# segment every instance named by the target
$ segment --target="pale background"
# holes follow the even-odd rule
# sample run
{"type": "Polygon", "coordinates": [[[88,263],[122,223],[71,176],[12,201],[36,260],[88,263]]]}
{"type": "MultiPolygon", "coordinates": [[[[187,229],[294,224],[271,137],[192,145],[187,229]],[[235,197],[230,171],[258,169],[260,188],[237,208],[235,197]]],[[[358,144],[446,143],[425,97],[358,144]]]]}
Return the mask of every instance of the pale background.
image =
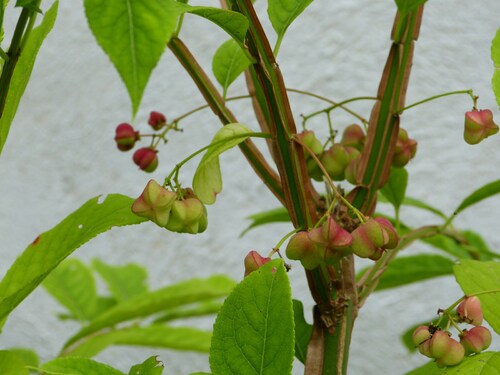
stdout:
{"type": "MultiPolygon", "coordinates": [[[[92,196],[115,192],[137,196],[150,177],[161,181],[179,159],[205,144],[219,126],[212,112],[205,111],[183,122],[184,134],[176,134],[160,154],[160,167],[150,176],[139,171],[131,161],[132,153],[117,152],[113,139],[115,125],[130,120],[130,104],[123,85],[107,57],[96,44],[84,17],[81,1],[61,1],[56,25],[42,48],[30,82],[0,160],[0,200],[2,211],[0,218],[0,275],[4,273],[19,254],[39,233],[49,229],[92,196]]],[[[277,202],[258,181],[236,149],[221,158],[225,186],[215,206],[209,207],[209,229],[201,236],[175,235],[150,224],[112,230],[79,249],[74,255],[87,262],[96,256],[114,264],[136,262],[148,266],[152,288],[191,277],[225,273],[236,279],[243,277],[242,259],[249,250],[257,249],[265,253],[290,229],[287,224],[254,230],[242,239],[237,237],[247,223],[246,216],[276,206],[277,202]]],[[[324,1],[317,0],[290,28],[282,45],[278,61],[289,87],[312,91],[336,100],[362,95],[374,95],[389,46],[389,33],[395,10],[394,1],[324,1]]],[[[466,1],[432,0],[427,4],[422,30],[417,45],[407,104],[446,91],[474,88],[480,97],[479,106],[493,109],[495,116],[500,117],[490,86],[493,67],[489,56],[491,40],[499,26],[500,3],[496,0],[466,1]]],[[[462,198],[484,183],[499,178],[499,137],[492,137],[479,146],[468,146],[462,139],[464,112],[472,108],[467,96],[454,96],[407,111],[401,123],[419,143],[417,156],[408,169],[411,175],[409,194],[450,213],[462,198]]],[[[452,278],[448,277],[373,295],[363,309],[356,323],[349,366],[351,374],[401,374],[427,361],[421,356],[407,354],[398,337],[409,325],[431,316],[440,307],[445,307],[461,295],[452,278]]],[[[11,315],[0,337],[0,347],[22,346],[36,348],[44,361],[55,357],[63,342],[79,328],[71,322],[59,323],[54,314],[62,310],[40,287],[11,315]]],[[[145,131],[149,110],[162,111],[171,119],[202,103],[202,98],[171,53],[166,51],[147,88],[135,125],[145,131]]],[[[187,374],[193,371],[208,371],[208,359],[203,355],[170,351],[114,347],[101,353],[96,360],[109,363],[124,371],[153,354],[159,354],[167,367],[166,374],[187,374]]],[[[455,221],[458,227],[471,228],[484,234],[493,249],[500,250],[499,214],[500,198],[493,198],[464,213],[455,221]]],[[[199,17],[187,16],[182,36],[203,65],[209,67],[214,46],[226,40],[225,34],[199,17]]],[[[312,307],[303,272],[296,266],[290,274],[294,296],[303,299],[308,308],[312,307]]],[[[324,107],[324,103],[290,94],[297,121],[301,113],[307,114],[324,107]]],[[[403,219],[410,225],[436,223],[435,218],[413,210],[404,210],[403,219]]],[[[248,101],[230,103],[240,121],[256,127],[247,107],[248,101]]],[[[339,111],[335,116],[336,125],[342,128],[353,120],[339,111]]],[[[195,165],[191,164],[181,173],[182,181],[189,186],[195,165]]],[[[360,103],[352,106],[368,117],[370,103],[360,103]]],[[[244,88],[240,80],[230,91],[230,95],[243,94],[244,88]]],[[[324,118],[319,117],[311,123],[313,130],[325,127],[324,118]]],[[[430,250],[417,244],[408,253],[430,250]]],[[[256,4],[261,14],[265,14],[265,1],[256,4]]],[[[209,329],[212,322],[204,320],[198,326],[209,329]]],[[[10,26],[17,13],[9,12],[10,26]]],[[[303,371],[298,364],[293,374],[299,374],[303,371]]]]}

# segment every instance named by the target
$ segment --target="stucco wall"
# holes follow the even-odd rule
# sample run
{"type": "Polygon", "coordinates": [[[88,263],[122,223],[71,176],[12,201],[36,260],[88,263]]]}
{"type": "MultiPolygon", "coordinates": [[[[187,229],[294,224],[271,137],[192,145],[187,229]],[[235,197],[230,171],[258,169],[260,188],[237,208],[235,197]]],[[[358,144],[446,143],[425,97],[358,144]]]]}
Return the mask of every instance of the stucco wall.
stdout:
{"type": "MultiPolygon", "coordinates": [[[[203,146],[220,125],[210,111],[201,112],[182,123],[185,132],[176,135],[160,153],[160,167],[151,175],[146,175],[133,165],[130,154],[117,152],[113,139],[115,125],[130,118],[130,105],[124,87],[105,54],[97,46],[84,18],[82,2],[61,1],[57,23],[41,51],[32,77],[0,160],[0,275],[4,273],[22,250],[40,233],[52,227],[90,197],[115,192],[136,196],[151,176],[160,181],[187,152],[203,146]]],[[[194,276],[225,273],[237,279],[242,277],[242,259],[251,248],[266,252],[290,229],[289,225],[278,225],[249,232],[242,240],[238,238],[248,215],[277,206],[277,202],[258,181],[237,150],[222,156],[224,188],[215,205],[209,208],[209,229],[201,236],[175,235],[150,224],[112,230],[79,249],[74,255],[88,262],[97,256],[113,264],[136,262],[148,266],[152,288],[194,276]]],[[[324,1],[317,0],[290,28],[282,45],[278,60],[288,86],[321,94],[335,100],[364,95],[374,95],[389,46],[389,33],[395,11],[394,1],[324,1]]],[[[500,120],[500,115],[490,88],[492,65],[489,57],[490,43],[499,25],[500,3],[496,0],[465,2],[431,0],[426,7],[420,39],[417,44],[407,103],[447,91],[474,88],[481,107],[491,108],[500,120]]],[[[483,184],[500,177],[499,137],[492,137],[475,148],[462,142],[463,114],[472,106],[467,96],[454,96],[406,112],[401,124],[419,143],[417,157],[409,166],[410,178],[409,195],[425,200],[450,214],[463,196],[483,184]]],[[[460,296],[460,291],[450,276],[373,295],[362,310],[356,324],[349,367],[351,374],[400,374],[426,361],[424,357],[408,355],[399,340],[400,333],[410,325],[428,317],[460,296]]],[[[59,323],[54,315],[61,309],[40,287],[11,315],[0,337],[0,347],[21,346],[36,348],[44,361],[54,357],[69,334],[77,331],[77,326],[70,322],[59,323]]],[[[158,110],[173,118],[203,103],[202,98],[171,53],[166,51],[152,77],[135,122],[145,130],[149,111],[158,110]]],[[[167,365],[169,374],[184,374],[208,369],[207,357],[196,354],[142,349],[112,348],[96,357],[123,370],[153,354],[158,354],[167,365]]],[[[210,66],[211,49],[226,39],[224,33],[200,18],[187,15],[182,36],[204,66],[210,66]]],[[[499,250],[498,212],[500,200],[496,197],[457,217],[456,227],[474,229],[484,234],[493,249],[499,250]]],[[[303,298],[308,307],[312,307],[303,272],[296,266],[290,274],[294,296],[303,298]]],[[[324,107],[321,102],[290,94],[296,118],[324,107]]],[[[414,210],[404,209],[401,217],[411,226],[437,222],[435,218],[414,210]]],[[[256,127],[246,101],[230,103],[240,121],[256,127]]],[[[191,163],[181,174],[182,182],[189,185],[195,165],[191,163]]],[[[339,111],[333,118],[341,128],[353,120],[339,111]]],[[[371,103],[356,103],[353,108],[368,116],[371,103]]],[[[325,128],[324,118],[318,118],[310,123],[313,129],[325,128]]],[[[240,80],[230,91],[231,96],[245,92],[240,80]]],[[[430,250],[417,243],[407,253],[430,250]]],[[[255,5],[265,15],[265,2],[259,0],[255,5]]],[[[210,329],[211,322],[204,320],[199,326],[210,329]]],[[[293,374],[303,372],[298,364],[293,374]]]]}

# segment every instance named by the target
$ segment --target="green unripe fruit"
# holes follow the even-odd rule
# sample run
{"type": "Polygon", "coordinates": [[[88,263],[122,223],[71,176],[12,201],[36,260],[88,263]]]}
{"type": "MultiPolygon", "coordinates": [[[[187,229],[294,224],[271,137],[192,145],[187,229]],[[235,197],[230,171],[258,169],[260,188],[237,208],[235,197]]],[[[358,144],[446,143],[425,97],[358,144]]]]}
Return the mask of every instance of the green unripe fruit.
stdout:
{"type": "Polygon", "coordinates": [[[405,129],[399,128],[398,139],[395,146],[392,162],[392,166],[400,168],[403,167],[415,156],[417,148],[417,142],[413,139],[409,138],[407,133],[405,129]]]}
{"type": "MultiPolygon", "coordinates": [[[[300,140],[316,155],[319,155],[323,153],[324,149],[322,144],[318,138],[316,137],[314,132],[309,130],[306,130],[297,135],[300,140]]],[[[308,151],[305,151],[306,158],[310,158],[311,157],[308,151]]]]}
{"type": "Polygon", "coordinates": [[[320,265],[324,258],[324,254],[326,245],[313,241],[310,236],[309,232],[304,231],[294,234],[289,241],[286,250],[286,254],[289,259],[301,261],[301,264],[307,269],[313,269],[320,265]]]}
{"type": "Polygon", "coordinates": [[[477,110],[475,109],[465,113],[464,139],[467,143],[472,145],[476,144],[480,142],[484,139],[488,137],[497,133],[500,128],[493,122],[493,115],[492,111],[487,109],[483,110],[477,110]]]}
{"type": "Polygon", "coordinates": [[[448,348],[444,355],[436,360],[436,363],[438,367],[450,366],[454,366],[458,364],[463,360],[465,353],[463,346],[455,340],[450,338],[450,340],[448,344],[448,348]]]}
{"type": "Polygon", "coordinates": [[[352,124],[345,128],[343,133],[342,138],[340,143],[346,146],[354,147],[355,149],[360,150],[363,148],[365,141],[366,137],[364,131],[362,127],[356,124],[352,124]]]}
{"type": "Polygon", "coordinates": [[[483,321],[483,315],[479,298],[476,296],[472,296],[470,297],[466,297],[457,307],[456,311],[461,321],[470,324],[477,326],[481,325],[483,321]]]}
{"type": "Polygon", "coordinates": [[[340,144],[335,144],[323,153],[320,160],[332,180],[340,181],[344,179],[345,175],[345,170],[349,162],[349,155],[344,146],[340,144]]]}
{"type": "Polygon", "coordinates": [[[421,354],[429,358],[433,358],[433,357],[430,351],[430,340],[426,340],[418,346],[418,349],[421,354]]]}
{"type": "Polygon", "coordinates": [[[416,347],[420,345],[431,338],[431,334],[429,330],[429,326],[420,326],[415,329],[415,330],[412,335],[412,341],[416,347]]]}
{"type": "Polygon", "coordinates": [[[149,219],[161,227],[164,227],[168,222],[170,218],[171,210],[176,199],[176,194],[164,188],[154,180],[150,180],[142,193],[134,202],[132,206],[132,211],[137,215],[149,219]]]}
{"type": "Polygon", "coordinates": [[[466,355],[474,353],[479,353],[487,349],[490,345],[492,340],[492,336],[490,331],[486,327],[480,326],[476,326],[469,330],[465,330],[461,338],[460,342],[464,348],[466,355]]]}
{"type": "Polygon", "coordinates": [[[362,258],[372,258],[376,259],[380,257],[379,253],[383,251],[382,247],[389,241],[389,236],[380,224],[375,219],[370,219],[359,226],[351,233],[352,237],[352,241],[351,248],[355,254],[362,258]]]}
{"type": "Polygon", "coordinates": [[[440,358],[444,356],[449,349],[450,344],[451,346],[451,341],[454,341],[449,335],[446,331],[437,330],[432,336],[430,340],[429,348],[433,358],[440,358]]]}

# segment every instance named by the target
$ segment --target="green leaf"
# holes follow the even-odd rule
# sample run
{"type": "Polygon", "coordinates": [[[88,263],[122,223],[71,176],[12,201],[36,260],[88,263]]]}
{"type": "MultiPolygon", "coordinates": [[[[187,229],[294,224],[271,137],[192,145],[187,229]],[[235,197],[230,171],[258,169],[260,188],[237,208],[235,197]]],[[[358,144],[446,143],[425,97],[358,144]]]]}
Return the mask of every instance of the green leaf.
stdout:
{"type": "Polygon", "coordinates": [[[217,275],[204,279],[195,278],[162,288],[155,291],[141,294],[124,301],[118,304],[97,317],[66,343],[65,348],[80,338],[100,330],[100,329],[113,326],[119,323],[132,319],[149,316],[162,311],[167,307],[172,308],[186,304],[225,296],[229,294],[235,285],[234,281],[222,275],[217,275]]]}
{"type": "Polygon", "coordinates": [[[457,208],[454,213],[456,215],[465,209],[483,200],[499,193],[500,193],[500,180],[496,180],[481,187],[465,198],[457,208]]]}
{"type": "Polygon", "coordinates": [[[437,215],[444,219],[447,219],[447,216],[440,210],[427,204],[424,202],[415,198],[409,197],[406,196],[403,201],[403,204],[406,205],[422,209],[428,211],[437,215]]]}
{"type": "Polygon", "coordinates": [[[83,322],[91,319],[97,307],[97,292],[94,278],[90,269],[77,259],[67,259],[54,269],[48,276],[43,283],[44,288],[60,303],[64,306],[79,320],[83,322]]]}
{"type": "Polygon", "coordinates": [[[0,354],[0,373],[3,375],[29,375],[29,372],[27,368],[25,368],[25,364],[19,356],[15,353],[1,349],[0,354]]]}
{"type": "Polygon", "coordinates": [[[219,26],[241,45],[243,46],[249,23],[247,18],[243,14],[228,10],[213,7],[197,6],[193,6],[178,4],[179,9],[181,9],[186,12],[200,16],[214,23],[219,26]]]}
{"type": "MultiPolygon", "coordinates": [[[[25,366],[37,367],[39,363],[39,359],[38,354],[34,351],[30,349],[20,348],[9,348],[7,352],[15,354],[22,362],[23,362],[25,366]]],[[[4,374],[1,370],[0,373],[4,374]]]]}
{"type": "Polygon", "coordinates": [[[456,240],[445,235],[437,235],[421,239],[419,240],[423,242],[443,251],[458,258],[466,258],[466,259],[471,257],[468,251],[461,246],[456,240]]]}
{"type": "Polygon", "coordinates": [[[156,356],[152,356],[142,363],[137,365],[132,366],[128,374],[129,375],[161,375],[163,371],[164,365],[156,356]]]}
{"type": "MultiPolygon", "coordinates": [[[[466,295],[487,291],[494,290],[498,291],[500,284],[500,262],[495,262],[491,261],[485,262],[464,259],[454,266],[454,271],[456,279],[462,289],[466,295]]],[[[500,335],[500,316],[498,313],[500,310],[500,293],[494,293],[482,294],[477,297],[480,299],[484,317],[495,331],[500,335]]]]}
{"type": "Polygon", "coordinates": [[[493,90],[499,107],[500,109],[500,27],[497,31],[495,36],[492,42],[491,51],[491,57],[493,61],[494,67],[494,74],[492,80],[492,84],[493,90]]]}
{"type": "Polygon", "coordinates": [[[219,301],[205,301],[207,302],[202,302],[193,306],[169,309],[162,315],[158,318],[153,321],[156,323],[165,322],[177,319],[183,318],[187,318],[203,316],[218,313],[223,303],[219,301]]]}
{"type": "Polygon", "coordinates": [[[404,14],[412,11],[419,7],[419,6],[423,4],[428,0],[395,0],[395,2],[397,6],[399,11],[404,14]]]}
{"type": "Polygon", "coordinates": [[[117,194],[108,195],[102,203],[98,203],[99,197],[91,199],[52,229],[42,234],[35,239],[14,263],[0,283],[0,319],[6,318],[9,313],[40,284],[57,265],[79,247],[94,237],[116,226],[138,224],[146,220],[132,213],[130,208],[133,202],[132,198],[117,194]]]}
{"type": "MultiPolygon", "coordinates": [[[[395,258],[389,265],[381,278],[376,290],[377,291],[401,286],[431,278],[452,274],[453,272],[453,261],[442,256],[422,254],[422,255],[407,256],[395,258]]],[[[359,272],[357,278],[361,277],[369,268],[367,268],[359,272]]]]}
{"type": "Polygon", "coordinates": [[[94,259],[92,265],[106,283],[107,286],[113,297],[118,301],[123,301],[142,293],[147,292],[148,288],[147,283],[147,272],[145,268],[133,263],[120,266],[111,266],[98,259],[94,259]]]}
{"type": "Polygon", "coordinates": [[[247,218],[253,221],[240,235],[241,238],[244,235],[250,230],[256,227],[272,223],[283,222],[291,222],[291,220],[287,209],[283,207],[281,207],[274,209],[270,210],[248,216],[247,218]]]}
{"type": "Polygon", "coordinates": [[[202,202],[206,204],[212,204],[216,201],[216,196],[222,189],[222,180],[219,162],[219,155],[242,142],[252,134],[251,130],[244,125],[239,123],[233,123],[225,126],[218,131],[212,140],[211,145],[201,160],[193,178],[193,189],[195,193],[202,202]]]}
{"type": "Polygon", "coordinates": [[[274,29],[278,35],[278,39],[281,40],[287,29],[296,18],[311,4],[313,0],[268,0],[268,15],[274,29]]]}
{"type": "Polygon", "coordinates": [[[222,87],[223,89],[223,95],[225,98],[229,87],[239,75],[245,71],[251,63],[247,57],[239,44],[232,39],[230,39],[222,44],[215,52],[212,63],[212,69],[215,77],[222,87]]]}
{"type": "Polygon", "coordinates": [[[385,185],[379,190],[394,207],[397,212],[404,200],[408,179],[408,172],[403,168],[391,168],[389,179],[385,185]]]}
{"type": "Polygon", "coordinates": [[[437,367],[435,361],[431,361],[424,365],[406,373],[405,375],[439,375],[442,373],[443,369],[437,367]]]}
{"type": "Polygon", "coordinates": [[[134,116],[139,108],[143,93],[152,71],[157,64],[171,36],[176,29],[178,17],[181,13],[176,2],[171,0],[158,1],[124,0],[84,0],[86,16],[90,27],[98,43],[109,57],[126,86],[132,103],[132,111],[134,116]]]}
{"type": "Polygon", "coordinates": [[[304,311],[302,302],[294,299],[293,302],[293,306],[295,329],[295,357],[301,362],[305,364],[308,346],[310,338],[312,334],[312,325],[306,322],[304,315],[304,311]]]}
{"type": "Polygon", "coordinates": [[[234,290],[226,300],[215,322],[209,361],[213,373],[220,375],[232,374],[245,375],[253,374],[270,375],[278,374],[283,375],[290,374],[294,351],[294,326],[290,286],[282,260],[278,259],[267,263],[246,277],[234,290]]]}
{"type": "Polygon", "coordinates": [[[56,18],[58,6],[58,1],[56,1],[46,13],[40,25],[32,30],[15,68],[12,77],[3,113],[0,119],[0,154],[7,139],[11,124],[15,116],[21,99],[30,78],[37,55],[42,43],[52,28],[56,18]]]}
{"type": "Polygon", "coordinates": [[[57,358],[40,366],[40,370],[49,375],[99,375],[123,375],[125,374],[105,364],[97,362],[93,360],[85,358],[80,358],[69,357],[65,358],[57,358]]]}
{"type": "Polygon", "coordinates": [[[440,375],[496,375],[500,374],[500,352],[484,352],[473,356],[466,357],[463,362],[456,366],[446,368],[440,375]]]}
{"type": "Polygon", "coordinates": [[[121,329],[108,331],[100,334],[95,334],[71,346],[64,351],[64,355],[69,355],[77,357],[92,357],[108,347],[114,345],[125,345],[149,347],[163,348],[176,350],[193,351],[208,353],[212,334],[210,332],[188,327],[171,327],[158,324],[145,327],[139,327],[135,326],[121,329]]]}

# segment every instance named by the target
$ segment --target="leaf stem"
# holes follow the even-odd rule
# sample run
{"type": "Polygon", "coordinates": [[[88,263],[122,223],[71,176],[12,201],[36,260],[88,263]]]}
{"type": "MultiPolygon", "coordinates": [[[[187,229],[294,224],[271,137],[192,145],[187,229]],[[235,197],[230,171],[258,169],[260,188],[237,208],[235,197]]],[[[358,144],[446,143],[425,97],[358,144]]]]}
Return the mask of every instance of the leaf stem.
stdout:
{"type": "Polygon", "coordinates": [[[232,140],[251,137],[258,138],[270,138],[269,134],[258,132],[250,132],[236,135],[219,140],[211,143],[201,148],[182,160],[181,162],[177,163],[173,170],[171,172],[165,179],[163,186],[171,185],[171,180],[173,176],[177,175],[181,167],[196,156],[208,149],[214,146],[225,143],[232,140]]]}
{"type": "Polygon", "coordinates": [[[268,257],[270,257],[280,250],[280,248],[285,241],[294,234],[298,232],[303,230],[303,228],[295,228],[295,229],[286,234],[283,238],[280,239],[280,240],[268,255],[268,257]]]}
{"type": "Polygon", "coordinates": [[[323,96],[310,92],[302,90],[291,88],[287,88],[287,91],[316,98],[320,100],[328,103],[334,106],[337,106],[353,116],[358,119],[364,124],[368,124],[368,121],[362,116],[343,105],[342,102],[336,102],[329,99],[323,96]]]}
{"type": "Polygon", "coordinates": [[[401,114],[406,110],[417,106],[440,98],[453,95],[466,94],[470,96],[473,101],[475,108],[475,102],[478,98],[473,95],[473,91],[474,90],[471,89],[467,90],[461,90],[444,93],[436,95],[414,103],[403,108],[396,110],[394,114],[399,115],[401,114]]]}
{"type": "Polygon", "coordinates": [[[361,97],[356,97],[352,98],[333,104],[325,109],[314,112],[308,115],[302,116],[303,118],[303,124],[305,125],[306,122],[311,118],[320,114],[324,113],[328,113],[336,108],[343,106],[345,104],[356,101],[367,100],[378,100],[378,98],[376,97],[364,96],[359,96],[361,97]]]}

